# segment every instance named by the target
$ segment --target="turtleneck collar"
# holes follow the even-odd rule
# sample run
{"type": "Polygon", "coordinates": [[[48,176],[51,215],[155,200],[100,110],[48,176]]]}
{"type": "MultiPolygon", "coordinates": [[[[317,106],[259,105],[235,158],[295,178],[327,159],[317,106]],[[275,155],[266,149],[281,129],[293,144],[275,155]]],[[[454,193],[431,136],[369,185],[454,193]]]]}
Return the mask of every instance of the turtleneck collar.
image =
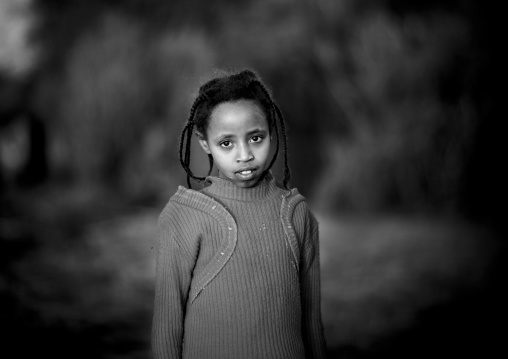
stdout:
{"type": "Polygon", "coordinates": [[[241,201],[255,201],[264,199],[270,197],[279,191],[271,172],[268,172],[255,186],[248,188],[239,187],[229,180],[213,176],[209,176],[206,178],[205,185],[210,184],[202,190],[204,192],[213,196],[214,197],[226,198],[241,201]]]}

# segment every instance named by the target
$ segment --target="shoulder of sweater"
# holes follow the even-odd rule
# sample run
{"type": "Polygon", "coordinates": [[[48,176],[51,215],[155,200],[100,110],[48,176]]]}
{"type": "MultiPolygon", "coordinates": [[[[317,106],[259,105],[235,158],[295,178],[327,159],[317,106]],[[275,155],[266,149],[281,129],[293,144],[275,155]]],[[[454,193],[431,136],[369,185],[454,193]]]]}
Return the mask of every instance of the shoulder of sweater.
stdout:
{"type": "Polygon", "coordinates": [[[298,232],[303,233],[307,228],[312,227],[312,228],[317,227],[318,223],[316,218],[312,212],[305,197],[299,193],[297,189],[293,189],[288,193],[286,194],[288,203],[290,204],[291,210],[291,220],[295,226],[298,232]]]}
{"type": "Polygon", "coordinates": [[[290,201],[304,201],[307,199],[301,194],[300,194],[297,188],[293,188],[289,190],[283,190],[284,192],[284,197],[285,197],[290,201]]]}
{"type": "Polygon", "coordinates": [[[309,210],[306,198],[299,193],[298,189],[294,188],[290,190],[285,190],[284,197],[287,204],[290,209],[291,214],[294,216],[300,214],[305,215],[309,210]]]}
{"type": "Polygon", "coordinates": [[[187,207],[191,208],[196,206],[196,204],[200,203],[207,200],[203,194],[197,191],[183,187],[184,186],[179,186],[176,192],[170,198],[163,209],[159,217],[159,218],[170,217],[174,215],[180,211],[182,207],[187,207]]]}
{"type": "Polygon", "coordinates": [[[176,192],[169,200],[159,216],[159,222],[170,220],[177,220],[181,218],[188,222],[189,220],[188,216],[190,211],[198,211],[210,215],[216,219],[220,217],[228,216],[227,212],[221,204],[209,196],[199,191],[179,186],[176,192]]]}

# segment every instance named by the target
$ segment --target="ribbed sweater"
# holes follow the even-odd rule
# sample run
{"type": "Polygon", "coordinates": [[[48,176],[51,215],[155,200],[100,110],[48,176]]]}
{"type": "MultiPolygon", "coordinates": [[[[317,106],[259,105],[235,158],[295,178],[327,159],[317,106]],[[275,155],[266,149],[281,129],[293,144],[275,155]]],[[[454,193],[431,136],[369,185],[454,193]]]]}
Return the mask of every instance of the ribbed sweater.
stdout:
{"type": "Polygon", "coordinates": [[[323,358],[325,344],[321,319],[318,226],[304,199],[296,190],[286,191],[277,187],[270,173],[254,188],[240,188],[230,181],[214,177],[207,177],[208,186],[199,192],[180,187],[162,211],[158,223],[158,245],[156,265],[155,297],[152,334],[152,350],[155,358],[224,358],[244,359],[251,358],[276,359],[323,358]]]}

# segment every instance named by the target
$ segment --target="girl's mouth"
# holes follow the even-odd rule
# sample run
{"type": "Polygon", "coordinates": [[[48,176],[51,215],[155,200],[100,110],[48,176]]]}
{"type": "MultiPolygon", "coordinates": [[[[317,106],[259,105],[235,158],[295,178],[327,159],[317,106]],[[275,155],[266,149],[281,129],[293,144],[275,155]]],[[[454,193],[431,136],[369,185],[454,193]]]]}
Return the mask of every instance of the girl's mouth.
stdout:
{"type": "Polygon", "coordinates": [[[255,168],[245,168],[247,169],[243,169],[236,172],[237,175],[244,180],[248,180],[252,178],[255,174],[256,170],[255,168]]]}

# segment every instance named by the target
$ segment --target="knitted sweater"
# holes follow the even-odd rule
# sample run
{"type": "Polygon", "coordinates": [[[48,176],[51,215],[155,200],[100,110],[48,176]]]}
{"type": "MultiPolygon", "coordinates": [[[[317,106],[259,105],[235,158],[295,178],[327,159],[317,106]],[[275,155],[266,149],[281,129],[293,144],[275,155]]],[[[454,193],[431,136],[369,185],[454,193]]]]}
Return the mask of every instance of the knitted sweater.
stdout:
{"type": "Polygon", "coordinates": [[[269,174],[253,188],[241,188],[230,182],[216,177],[207,177],[210,185],[199,192],[180,187],[161,213],[158,224],[159,243],[156,268],[155,299],[152,334],[152,347],[155,358],[261,358],[265,359],[276,358],[323,358],[325,345],[321,320],[318,227],[303,198],[296,190],[286,191],[277,187],[269,174]]]}

